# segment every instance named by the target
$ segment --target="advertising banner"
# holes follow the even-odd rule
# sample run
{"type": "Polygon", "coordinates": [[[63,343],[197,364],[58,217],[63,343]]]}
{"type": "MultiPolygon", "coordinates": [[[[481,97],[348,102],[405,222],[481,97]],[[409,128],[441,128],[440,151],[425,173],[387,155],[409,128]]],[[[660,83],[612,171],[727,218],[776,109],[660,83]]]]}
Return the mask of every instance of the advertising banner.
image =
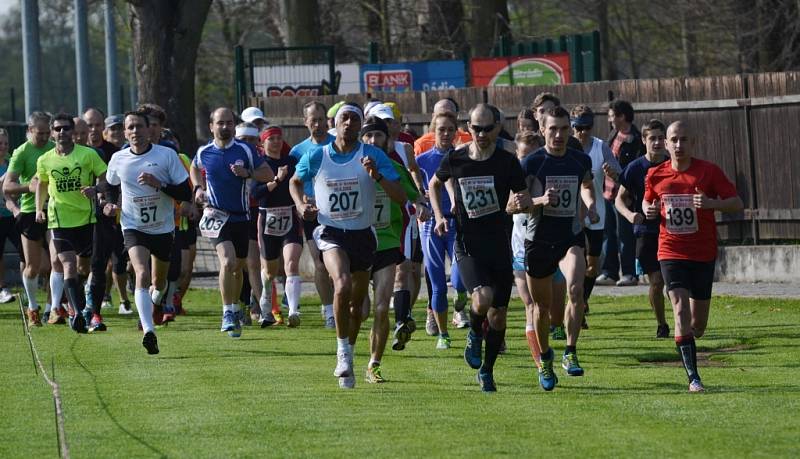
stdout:
{"type": "Polygon", "coordinates": [[[471,60],[470,66],[473,86],[541,85],[564,84],[571,82],[570,56],[567,52],[528,56],[518,56],[494,58],[475,58],[471,60]]]}
{"type": "Polygon", "coordinates": [[[466,86],[464,66],[463,61],[453,60],[455,61],[432,61],[379,64],[366,64],[360,66],[361,80],[361,92],[396,92],[419,91],[462,88],[466,86]]]}

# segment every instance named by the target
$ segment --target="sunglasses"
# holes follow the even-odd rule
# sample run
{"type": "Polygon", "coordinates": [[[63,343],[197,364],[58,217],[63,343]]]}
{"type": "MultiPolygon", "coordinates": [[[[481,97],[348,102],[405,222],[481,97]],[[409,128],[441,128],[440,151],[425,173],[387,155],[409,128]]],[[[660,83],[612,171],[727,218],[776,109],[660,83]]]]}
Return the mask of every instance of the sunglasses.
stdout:
{"type": "Polygon", "coordinates": [[[51,129],[56,132],[60,132],[71,131],[73,127],[69,126],[56,126],[51,129]]]}
{"type": "Polygon", "coordinates": [[[482,132],[489,133],[494,130],[495,126],[495,124],[493,124],[485,126],[470,124],[470,129],[474,130],[475,134],[479,134],[482,132]]]}
{"type": "Polygon", "coordinates": [[[573,128],[575,131],[582,132],[587,131],[592,129],[594,127],[591,125],[585,126],[581,126],[575,125],[577,126],[573,126],[573,128]]]}

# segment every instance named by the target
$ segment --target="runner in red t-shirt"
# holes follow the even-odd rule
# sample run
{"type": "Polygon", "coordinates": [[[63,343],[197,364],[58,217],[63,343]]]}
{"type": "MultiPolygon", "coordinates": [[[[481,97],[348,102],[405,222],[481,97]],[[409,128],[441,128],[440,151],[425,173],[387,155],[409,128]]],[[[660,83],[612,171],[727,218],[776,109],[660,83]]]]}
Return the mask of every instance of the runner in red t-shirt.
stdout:
{"type": "Polygon", "coordinates": [[[704,388],[697,370],[695,340],[703,335],[707,325],[717,249],[717,238],[714,211],[735,213],[743,210],[743,202],[738,196],[735,188],[719,167],[707,161],[692,158],[695,135],[687,124],[679,121],[671,124],[667,130],[666,143],[671,159],[649,170],[645,182],[645,192],[642,207],[646,217],[652,219],[661,216],[658,256],[662,273],[673,308],[675,323],[675,340],[690,382],[689,392],[703,392],[704,388]]]}

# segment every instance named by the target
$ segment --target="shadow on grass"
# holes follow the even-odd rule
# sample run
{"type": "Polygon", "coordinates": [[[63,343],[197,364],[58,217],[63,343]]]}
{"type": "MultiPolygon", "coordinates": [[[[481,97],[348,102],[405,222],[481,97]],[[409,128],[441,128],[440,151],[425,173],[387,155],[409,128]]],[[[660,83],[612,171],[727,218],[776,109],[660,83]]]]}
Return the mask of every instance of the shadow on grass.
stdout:
{"type": "Polygon", "coordinates": [[[75,350],[75,345],[81,337],[75,337],[70,346],[70,352],[75,362],[90,376],[95,392],[97,398],[103,410],[118,429],[131,438],[157,455],[161,458],[167,458],[166,454],[155,447],[123,426],[111,412],[99,388],[96,377],[80,360],[75,350]]]}

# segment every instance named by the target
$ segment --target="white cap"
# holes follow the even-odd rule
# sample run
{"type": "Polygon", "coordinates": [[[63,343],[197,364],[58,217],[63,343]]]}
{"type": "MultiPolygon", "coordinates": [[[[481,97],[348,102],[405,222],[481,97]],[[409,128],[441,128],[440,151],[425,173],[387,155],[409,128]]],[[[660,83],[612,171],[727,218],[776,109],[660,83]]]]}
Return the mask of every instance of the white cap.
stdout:
{"type": "Polygon", "coordinates": [[[364,107],[364,112],[365,116],[370,116],[370,113],[373,109],[375,107],[382,104],[383,103],[377,100],[372,100],[367,103],[364,107]]]}
{"type": "Polygon", "coordinates": [[[260,119],[266,122],[267,121],[263,113],[259,108],[255,107],[249,107],[242,111],[241,118],[244,122],[252,122],[257,119],[260,119]]]}
{"type": "Polygon", "coordinates": [[[392,109],[388,106],[382,103],[374,105],[368,112],[366,116],[375,116],[384,120],[389,119],[394,119],[394,115],[392,109]]]}

